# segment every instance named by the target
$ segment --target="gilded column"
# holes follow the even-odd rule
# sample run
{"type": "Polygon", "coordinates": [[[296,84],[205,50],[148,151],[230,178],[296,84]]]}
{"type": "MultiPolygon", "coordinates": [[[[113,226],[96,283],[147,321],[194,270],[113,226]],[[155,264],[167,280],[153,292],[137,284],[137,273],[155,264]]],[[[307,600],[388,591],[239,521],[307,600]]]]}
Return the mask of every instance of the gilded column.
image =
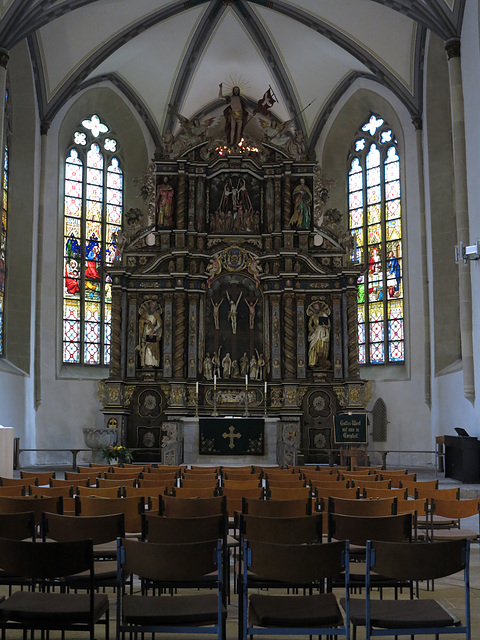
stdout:
{"type": "MultiPolygon", "coordinates": [[[[452,39],[445,44],[448,58],[452,128],[453,156],[454,160],[455,212],[457,235],[457,243],[462,243],[465,247],[469,242],[469,222],[468,203],[465,132],[463,90],[460,55],[460,39],[452,39]]],[[[458,263],[459,283],[461,349],[463,370],[464,395],[473,405],[475,397],[474,374],[472,300],[470,265],[462,260],[458,263]]]]}
{"type": "Polygon", "coordinates": [[[181,229],[185,229],[185,204],[186,200],[185,195],[186,182],[185,177],[185,167],[183,166],[179,166],[178,183],[177,201],[176,212],[177,228],[181,230],[181,229]]]}
{"type": "Polygon", "coordinates": [[[358,335],[357,312],[357,295],[355,291],[348,291],[346,295],[347,299],[347,321],[348,343],[348,378],[355,378],[359,377],[358,348],[358,335]]]}
{"type": "Polygon", "coordinates": [[[112,309],[111,332],[111,346],[110,369],[110,378],[119,378],[121,374],[120,360],[121,356],[121,338],[122,334],[121,327],[121,313],[122,293],[120,289],[112,288],[112,309]]]}
{"type": "Polygon", "coordinates": [[[285,379],[294,379],[296,374],[295,339],[295,320],[294,297],[294,293],[286,293],[284,296],[284,328],[285,350],[285,379]]]}
{"type": "Polygon", "coordinates": [[[184,378],[185,350],[185,332],[186,310],[185,293],[180,292],[175,295],[175,316],[174,339],[174,343],[173,378],[184,378]]]}

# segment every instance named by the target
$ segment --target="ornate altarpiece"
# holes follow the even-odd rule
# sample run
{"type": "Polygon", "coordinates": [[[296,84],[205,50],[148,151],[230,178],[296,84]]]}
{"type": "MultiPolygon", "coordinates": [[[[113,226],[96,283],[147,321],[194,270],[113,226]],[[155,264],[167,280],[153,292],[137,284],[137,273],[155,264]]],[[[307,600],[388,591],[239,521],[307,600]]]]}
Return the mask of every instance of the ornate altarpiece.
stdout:
{"type": "Polygon", "coordinates": [[[359,378],[357,347],[357,280],[360,268],[351,262],[351,238],[342,223],[339,211],[327,208],[329,182],[316,164],[297,149],[259,140],[243,141],[243,146],[231,148],[206,136],[191,137],[158,152],[142,178],[138,182],[145,209],[129,209],[123,233],[117,239],[117,257],[111,269],[113,297],[110,376],[100,388],[106,425],[119,428],[120,441],[131,449],[145,449],[136,453],[137,459],[163,451],[163,462],[179,461],[180,453],[168,447],[181,439],[181,416],[241,415],[278,417],[279,458],[287,462],[290,444],[304,451],[306,461],[321,460],[322,451],[333,447],[333,416],[341,410],[364,410],[367,400],[365,382],[359,378]]]}

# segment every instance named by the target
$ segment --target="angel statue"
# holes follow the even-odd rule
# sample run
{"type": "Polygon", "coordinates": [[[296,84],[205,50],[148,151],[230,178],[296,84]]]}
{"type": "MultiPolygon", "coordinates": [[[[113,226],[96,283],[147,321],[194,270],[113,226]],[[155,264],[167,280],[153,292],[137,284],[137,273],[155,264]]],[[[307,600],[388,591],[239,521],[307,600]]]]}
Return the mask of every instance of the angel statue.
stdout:
{"type": "Polygon", "coordinates": [[[202,142],[206,139],[208,130],[215,120],[215,117],[207,119],[202,123],[198,118],[191,120],[179,113],[175,105],[169,105],[169,110],[179,121],[185,133],[179,137],[186,146],[191,146],[202,142]]]}
{"type": "Polygon", "coordinates": [[[259,117],[259,121],[262,127],[264,135],[264,140],[278,146],[283,146],[292,138],[291,132],[288,131],[288,127],[292,121],[289,120],[279,124],[276,120],[268,121],[259,117]]]}

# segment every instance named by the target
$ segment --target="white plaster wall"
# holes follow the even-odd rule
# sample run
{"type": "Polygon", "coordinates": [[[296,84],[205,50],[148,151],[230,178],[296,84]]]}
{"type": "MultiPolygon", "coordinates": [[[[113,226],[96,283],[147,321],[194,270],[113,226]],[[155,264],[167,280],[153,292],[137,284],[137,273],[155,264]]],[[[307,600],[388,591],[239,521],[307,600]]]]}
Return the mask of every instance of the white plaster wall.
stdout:
{"type": "MultiPolygon", "coordinates": [[[[131,207],[142,206],[132,180],[144,172],[153,151],[147,152],[147,147],[153,148],[151,141],[146,141],[146,133],[123,98],[112,88],[104,86],[86,91],[67,105],[54,120],[46,138],[46,165],[45,169],[44,230],[42,247],[41,284],[41,342],[40,346],[41,368],[41,400],[36,413],[36,448],[85,448],[82,428],[103,426],[103,415],[100,411],[101,406],[96,396],[98,380],[108,377],[108,368],[76,367],[62,365],[62,325],[61,321],[62,309],[61,301],[63,266],[63,192],[62,178],[64,155],[74,129],[81,119],[96,112],[106,121],[120,142],[125,172],[125,210],[131,207]]],[[[38,453],[38,464],[71,464],[72,456],[68,453],[47,453],[38,453]]],[[[79,455],[79,461],[90,458],[89,452],[79,455]]]]}
{"type": "Polygon", "coordinates": [[[394,130],[398,140],[402,163],[404,268],[404,290],[406,345],[406,362],[405,366],[371,367],[360,367],[360,378],[374,381],[373,397],[367,409],[372,409],[376,399],[381,397],[386,402],[388,422],[386,443],[370,443],[369,449],[393,451],[397,450],[405,453],[388,453],[387,464],[410,467],[433,464],[434,454],[416,454],[415,451],[433,451],[434,440],[431,423],[431,412],[425,401],[425,378],[423,297],[422,278],[419,182],[416,133],[409,113],[396,97],[376,83],[362,79],[355,82],[334,109],[317,148],[317,157],[321,159],[322,169],[337,181],[328,205],[337,207],[346,214],[347,209],[346,190],[346,158],[353,134],[361,123],[360,117],[367,118],[370,110],[382,115],[394,130]],[[338,146],[338,158],[334,151],[338,146]]]}

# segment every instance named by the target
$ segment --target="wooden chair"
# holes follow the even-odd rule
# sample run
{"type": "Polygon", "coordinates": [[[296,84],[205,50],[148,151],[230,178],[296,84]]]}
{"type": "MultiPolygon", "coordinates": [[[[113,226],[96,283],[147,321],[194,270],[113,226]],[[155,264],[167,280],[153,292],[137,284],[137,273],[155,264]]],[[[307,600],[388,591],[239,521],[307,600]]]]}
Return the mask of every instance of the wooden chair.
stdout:
{"type": "Polygon", "coordinates": [[[81,497],[88,496],[110,498],[120,498],[124,496],[125,490],[125,486],[111,487],[100,487],[102,488],[94,487],[85,487],[79,486],[76,490],[76,495],[81,497]]]}
{"type": "Polygon", "coordinates": [[[219,486],[219,481],[216,477],[205,474],[208,477],[204,477],[204,474],[194,475],[193,479],[187,475],[183,477],[180,481],[180,487],[191,488],[214,488],[219,486]]]}
{"type": "Polygon", "coordinates": [[[329,541],[336,540],[349,540],[351,545],[356,545],[360,547],[365,547],[368,539],[377,539],[391,541],[407,541],[411,540],[412,534],[412,518],[410,513],[397,515],[381,516],[359,516],[347,515],[336,513],[328,513],[328,533],[329,541]]]}
{"type": "Polygon", "coordinates": [[[330,488],[324,488],[320,486],[313,486],[313,492],[317,499],[327,499],[331,496],[334,497],[356,499],[360,498],[360,493],[359,489],[354,487],[350,488],[341,487],[337,488],[332,487],[330,488]]]}
{"type": "Polygon", "coordinates": [[[337,513],[354,516],[363,516],[367,517],[374,516],[384,516],[395,515],[397,512],[397,497],[372,500],[366,499],[361,500],[355,499],[347,499],[329,496],[328,501],[328,513],[337,513]]]}
{"type": "Polygon", "coordinates": [[[55,471],[35,472],[20,471],[20,478],[27,481],[27,484],[48,485],[50,481],[50,478],[55,478],[55,471]]]}
{"type": "Polygon", "coordinates": [[[444,489],[432,489],[427,487],[419,486],[416,482],[415,489],[415,498],[424,498],[446,500],[460,500],[460,489],[458,486],[457,488],[453,487],[444,489]]]}
{"type": "Polygon", "coordinates": [[[97,478],[96,485],[97,488],[110,488],[128,486],[136,486],[138,481],[137,478],[128,478],[119,477],[110,479],[101,478],[97,478]]]}
{"type": "Polygon", "coordinates": [[[125,530],[127,534],[140,534],[142,525],[141,516],[145,510],[145,500],[141,497],[117,498],[105,498],[86,496],[76,496],[76,516],[90,516],[107,515],[123,513],[125,518],[125,530]]]}
{"type": "Polygon", "coordinates": [[[365,498],[371,499],[395,497],[400,501],[404,501],[408,499],[408,490],[399,488],[383,489],[375,487],[363,488],[363,494],[365,498]]]}
{"type": "Polygon", "coordinates": [[[433,517],[431,523],[430,535],[433,541],[463,539],[469,539],[472,541],[478,541],[480,532],[480,502],[479,498],[458,500],[445,500],[434,498],[431,501],[431,509],[433,517]],[[452,519],[456,521],[456,526],[451,528],[434,526],[435,520],[435,516],[447,519],[452,519]],[[461,519],[470,517],[476,517],[478,526],[476,530],[461,527],[461,519]]]}
{"type": "MultiPolygon", "coordinates": [[[[18,513],[12,513],[0,514],[0,538],[5,538],[19,540],[29,540],[34,542],[36,538],[36,533],[35,514],[32,512],[22,512],[18,513]]],[[[0,584],[8,586],[10,596],[11,594],[13,585],[17,585],[30,586],[28,579],[15,575],[11,574],[0,568],[0,584]]]]}
{"type": "Polygon", "coordinates": [[[307,486],[306,480],[301,478],[300,476],[297,476],[293,479],[286,479],[275,477],[268,479],[267,477],[266,481],[267,493],[270,488],[300,488],[307,486]]]}
{"type": "Polygon", "coordinates": [[[418,492],[425,495],[418,495],[418,497],[422,497],[426,496],[426,493],[433,490],[434,491],[438,490],[438,480],[422,481],[419,482],[410,480],[405,480],[402,478],[399,483],[401,487],[408,490],[409,495],[413,497],[415,494],[415,489],[418,489],[418,492]]]}
{"type": "MultiPolygon", "coordinates": [[[[116,586],[116,574],[117,566],[116,562],[117,538],[125,536],[124,513],[98,516],[85,516],[81,517],[48,513],[43,513],[42,518],[43,541],[69,542],[74,540],[91,539],[94,546],[94,580],[96,588],[112,587],[116,586]]],[[[86,588],[85,580],[87,576],[83,573],[78,575],[72,576],[65,580],[65,585],[74,588],[86,588]]]]}
{"type": "Polygon", "coordinates": [[[179,497],[188,498],[204,498],[213,497],[217,495],[218,489],[215,485],[214,487],[173,487],[171,491],[171,495],[179,497]]]}
{"type": "Polygon", "coordinates": [[[322,514],[307,515],[296,517],[283,517],[279,516],[273,517],[252,515],[248,513],[242,513],[240,516],[240,535],[251,540],[260,540],[266,542],[274,542],[284,544],[295,544],[321,542],[322,538],[322,514]]]}
{"type": "Polygon", "coordinates": [[[397,500],[397,514],[406,513],[412,514],[413,541],[423,540],[427,541],[427,534],[430,530],[430,524],[431,514],[429,500],[424,498],[417,498],[419,499],[397,500]],[[419,529],[418,524],[419,518],[423,518],[427,525],[422,528],[424,529],[419,529]]]}
{"type": "Polygon", "coordinates": [[[74,484],[79,485],[81,480],[88,480],[90,485],[93,486],[96,484],[97,474],[92,469],[92,472],[88,474],[89,473],[84,473],[70,472],[66,471],[64,472],[65,480],[69,481],[73,481],[74,484]]]}
{"type": "Polygon", "coordinates": [[[241,490],[246,489],[255,489],[263,486],[262,481],[255,477],[251,479],[241,480],[236,480],[222,479],[222,487],[232,489],[237,489],[241,490]]]}
{"type": "Polygon", "coordinates": [[[272,499],[266,500],[256,498],[255,499],[244,497],[242,500],[242,513],[253,515],[268,517],[299,517],[312,514],[312,502],[310,499],[290,500],[276,500],[272,499]]]}
{"type": "Polygon", "coordinates": [[[278,499],[282,500],[303,499],[301,498],[307,499],[312,496],[311,487],[286,488],[274,487],[269,487],[267,495],[267,499],[278,499]]]}
{"type": "MultiPolygon", "coordinates": [[[[82,486],[90,486],[90,481],[88,476],[87,478],[75,479],[75,481],[71,480],[53,479],[53,477],[50,481],[50,487],[60,487],[69,486],[73,487],[82,486]]],[[[95,479],[94,480],[95,483],[95,479]]]]}
{"type": "Polygon", "coordinates": [[[0,496],[4,496],[17,497],[24,496],[26,493],[26,489],[25,485],[18,484],[20,485],[6,486],[0,486],[0,496]]]}
{"type": "Polygon", "coordinates": [[[220,495],[226,496],[226,502],[227,512],[230,518],[233,518],[236,511],[240,512],[242,509],[242,500],[245,496],[247,498],[262,499],[264,496],[264,489],[259,487],[246,489],[242,489],[222,487],[220,490],[220,495]]]}
{"type": "Polygon", "coordinates": [[[49,496],[58,497],[69,498],[73,497],[73,486],[69,485],[56,487],[46,486],[42,486],[30,485],[28,491],[28,495],[37,497],[41,496],[45,497],[49,496]]]}
{"type": "MultiPolygon", "coordinates": [[[[356,487],[357,485],[360,489],[362,491],[370,489],[391,489],[391,480],[378,480],[358,479],[354,481],[356,487]]],[[[366,477],[371,479],[371,476],[366,477]]]]}
{"type": "Polygon", "coordinates": [[[35,482],[24,482],[26,481],[19,478],[12,478],[0,477],[0,486],[4,487],[21,486],[25,486],[28,484],[35,484],[35,482]]]}
{"type": "Polygon", "coordinates": [[[8,629],[23,630],[25,639],[28,629],[32,634],[36,628],[43,631],[58,630],[72,630],[89,633],[89,638],[93,640],[95,625],[103,619],[105,626],[105,639],[109,639],[109,601],[107,595],[94,593],[94,571],[93,544],[91,540],[77,540],[70,542],[52,542],[48,543],[30,542],[7,539],[0,539],[0,568],[13,575],[21,576],[44,586],[45,590],[16,591],[0,605],[0,627],[3,633],[8,629]],[[50,583],[87,571],[88,594],[58,592],[49,590],[50,583]]]}
{"type": "Polygon", "coordinates": [[[411,636],[429,634],[438,639],[440,634],[464,634],[467,640],[471,639],[470,616],[469,569],[469,540],[442,542],[433,544],[415,543],[407,544],[374,540],[367,543],[366,586],[366,599],[351,599],[350,604],[350,611],[355,637],[357,627],[362,626],[366,627],[366,640],[379,636],[411,636]],[[384,575],[392,580],[428,581],[453,575],[463,571],[465,621],[463,625],[458,618],[457,604],[454,613],[449,613],[444,604],[432,599],[423,598],[419,600],[387,599],[371,599],[371,593],[376,581],[372,580],[373,572],[384,575]]]}
{"type": "Polygon", "coordinates": [[[45,511],[63,513],[63,502],[62,497],[43,497],[39,498],[26,496],[24,497],[14,497],[0,496],[0,514],[27,512],[33,512],[37,527],[41,526],[41,514],[45,511]]]}
{"type": "Polygon", "coordinates": [[[417,480],[417,476],[415,473],[411,474],[399,475],[391,475],[382,473],[380,477],[383,479],[390,479],[393,487],[406,486],[407,483],[415,483],[417,480]]]}
{"type": "Polygon", "coordinates": [[[101,473],[103,473],[111,470],[112,465],[108,464],[95,464],[91,463],[91,464],[84,466],[77,466],[76,469],[77,472],[86,475],[88,474],[97,476],[101,473]]]}
{"type": "Polygon", "coordinates": [[[125,484],[128,482],[132,482],[138,480],[139,474],[132,475],[132,472],[129,470],[122,470],[124,469],[113,472],[105,472],[103,475],[104,478],[108,480],[120,481],[125,484]]]}
{"type": "Polygon", "coordinates": [[[226,609],[224,603],[224,582],[222,572],[221,544],[216,541],[207,541],[192,543],[146,543],[134,540],[123,539],[119,541],[118,564],[118,575],[135,574],[147,585],[159,582],[172,588],[172,595],[165,597],[149,595],[149,591],[142,591],[142,595],[125,594],[123,580],[117,582],[117,621],[116,638],[124,637],[124,633],[139,634],[159,632],[191,634],[196,633],[215,634],[218,640],[225,638],[226,609]],[[208,589],[207,593],[192,592],[191,589],[208,589]],[[186,587],[191,587],[187,595],[182,594],[180,590],[186,587]],[[217,576],[212,581],[212,575],[217,576]]]}
{"type": "Polygon", "coordinates": [[[226,501],[225,497],[220,496],[204,498],[186,498],[167,495],[159,495],[159,510],[158,515],[169,517],[196,517],[209,515],[213,515],[226,512],[226,501]]]}
{"type": "Polygon", "coordinates": [[[244,561],[240,586],[240,602],[243,603],[239,612],[240,625],[239,638],[245,640],[259,633],[278,636],[286,634],[314,636],[331,635],[348,637],[350,624],[349,613],[348,543],[300,544],[279,544],[245,539],[243,553],[244,561]],[[345,571],[345,605],[347,612],[345,621],[333,592],[324,593],[312,593],[311,588],[320,586],[345,571]],[[295,590],[287,594],[271,595],[258,592],[258,586],[278,588],[279,583],[291,587],[310,588],[301,595],[295,590]],[[249,593],[251,585],[255,592],[249,593]],[[257,577],[252,584],[252,575],[257,577]]]}
{"type": "Polygon", "coordinates": [[[351,488],[355,486],[354,484],[349,481],[339,480],[315,479],[307,478],[307,485],[324,489],[330,489],[351,488]]]}

